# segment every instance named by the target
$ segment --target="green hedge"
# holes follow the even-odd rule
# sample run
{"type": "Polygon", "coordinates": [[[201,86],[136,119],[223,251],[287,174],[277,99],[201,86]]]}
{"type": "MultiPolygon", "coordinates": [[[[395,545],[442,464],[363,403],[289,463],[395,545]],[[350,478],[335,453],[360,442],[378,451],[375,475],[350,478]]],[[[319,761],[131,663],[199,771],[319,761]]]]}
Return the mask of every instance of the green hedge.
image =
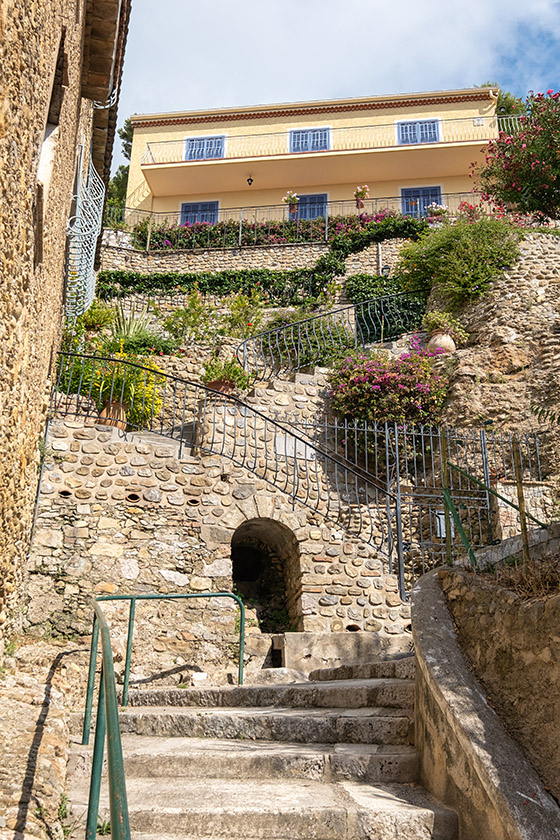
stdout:
{"type": "Polygon", "coordinates": [[[224,295],[239,292],[247,293],[258,284],[272,303],[297,304],[315,299],[334,278],[345,274],[345,260],[349,255],[363,250],[372,244],[389,239],[402,238],[417,240],[427,228],[427,222],[406,217],[387,217],[381,221],[367,223],[358,231],[347,232],[337,235],[332,241],[328,252],[318,259],[313,268],[276,271],[265,269],[228,270],[215,272],[182,273],[172,272],[152,274],[118,271],[103,271],[98,274],[97,295],[104,300],[140,293],[160,295],[187,293],[196,283],[202,294],[224,295]]]}

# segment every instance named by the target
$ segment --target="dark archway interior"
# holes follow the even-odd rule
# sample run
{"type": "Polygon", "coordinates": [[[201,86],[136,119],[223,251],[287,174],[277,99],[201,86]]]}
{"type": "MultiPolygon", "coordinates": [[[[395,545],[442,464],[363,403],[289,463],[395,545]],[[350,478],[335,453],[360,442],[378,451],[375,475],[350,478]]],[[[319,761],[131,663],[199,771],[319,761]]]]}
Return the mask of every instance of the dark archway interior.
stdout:
{"type": "Polygon", "coordinates": [[[281,632],[300,629],[301,621],[301,574],[298,543],[292,531],[284,525],[269,519],[257,519],[248,521],[238,528],[232,539],[231,548],[234,587],[236,592],[241,595],[246,605],[256,610],[260,629],[264,632],[281,632]]]}

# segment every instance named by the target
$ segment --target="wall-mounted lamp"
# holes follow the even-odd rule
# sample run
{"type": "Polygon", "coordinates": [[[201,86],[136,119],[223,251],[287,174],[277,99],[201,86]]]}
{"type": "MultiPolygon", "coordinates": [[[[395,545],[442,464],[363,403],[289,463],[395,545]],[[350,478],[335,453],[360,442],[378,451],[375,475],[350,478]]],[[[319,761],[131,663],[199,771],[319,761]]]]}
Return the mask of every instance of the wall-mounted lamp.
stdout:
{"type": "Polygon", "coordinates": [[[384,265],[381,270],[381,273],[383,277],[389,277],[390,273],[390,266],[388,265],[384,265]]]}
{"type": "Polygon", "coordinates": [[[248,177],[247,179],[247,183],[249,187],[251,186],[253,182],[253,178],[252,177],[248,177]]]}

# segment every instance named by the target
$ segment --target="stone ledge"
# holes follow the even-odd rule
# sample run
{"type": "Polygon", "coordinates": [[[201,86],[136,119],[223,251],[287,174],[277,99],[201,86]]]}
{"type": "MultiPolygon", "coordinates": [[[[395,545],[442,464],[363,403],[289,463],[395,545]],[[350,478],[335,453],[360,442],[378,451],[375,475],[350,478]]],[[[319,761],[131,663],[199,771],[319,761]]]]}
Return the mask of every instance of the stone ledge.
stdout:
{"type": "Polygon", "coordinates": [[[505,731],[495,712],[489,707],[480,686],[471,673],[456,641],[454,630],[437,577],[437,570],[422,577],[414,588],[412,598],[413,632],[417,656],[416,685],[416,741],[421,763],[421,783],[459,814],[461,840],[477,840],[490,837],[495,840],[560,840],[560,810],[522,752],[505,731]]]}

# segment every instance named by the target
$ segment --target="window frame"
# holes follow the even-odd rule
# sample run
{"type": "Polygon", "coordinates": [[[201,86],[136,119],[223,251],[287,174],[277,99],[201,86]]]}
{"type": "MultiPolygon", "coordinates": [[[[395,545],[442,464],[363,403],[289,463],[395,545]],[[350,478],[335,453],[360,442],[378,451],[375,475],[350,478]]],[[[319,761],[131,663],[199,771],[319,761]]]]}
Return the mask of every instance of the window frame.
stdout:
{"type": "Polygon", "coordinates": [[[332,126],[328,125],[326,126],[319,126],[291,128],[288,131],[288,152],[291,154],[313,154],[319,152],[331,150],[331,136],[332,126]],[[326,131],[327,144],[325,149],[310,149],[299,151],[295,151],[293,148],[293,137],[296,132],[307,132],[309,134],[314,131],[326,131]]]}
{"type": "Polygon", "coordinates": [[[426,145],[434,143],[438,143],[442,141],[441,121],[441,117],[428,117],[430,118],[416,119],[407,119],[395,121],[396,139],[396,146],[413,146],[426,145]],[[427,141],[419,140],[412,142],[403,142],[401,139],[401,127],[407,125],[414,125],[418,127],[422,123],[430,123],[435,124],[436,130],[436,139],[428,140],[427,141]]]}
{"type": "MultiPolygon", "coordinates": [[[[433,185],[410,186],[404,187],[400,187],[401,211],[404,215],[410,215],[412,214],[405,212],[404,201],[409,199],[403,194],[407,191],[418,191],[418,192],[431,190],[433,191],[437,190],[439,194],[439,198],[431,198],[428,204],[430,204],[434,201],[441,205],[443,193],[442,184],[431,184],[433,185]]],[[[422,213],[418,216],[414,216],[417,218],[425,218],[427,214],[422,213]]],[[[421,197],[419,197],[420,201],[421,197]]]]}
{"type": "Polygon", "coordinates": [[[188,223],[191,224],[197,224],[207,220],[202,219],[198,219],[194,222],[184,222],[184,206],[205,205],[215,205],[213,211],[216,215],[214,221],[211,221],[210,224],[216,224],[219,220],[220,203],[218,199],[212,199],[214,200],[194,201],[195,202],[190,201],[180,202],[179,212],[180,214],[180,225],[183,226],[188,223]]]}
{"type": "Polygon", "coordinates": [[[316,193],[311,194],[298,194],[299,200],[297,207],[297,212],[290,216],[291,220],[311,221],[315,219],[325,217],[328,212],[328,193],[316,193]],[[302,199],[314,197],[320,197],[324,197],[323,205],[326,212],[322,215],[317,215],[312,217],[306,216],[302,218],[300,214],[300,204],[302,199]]]}
{"type": "Polygon", "coordinates": [[[185,162],[196,162],[210,160],[220,160],[226,158],[226,145],[227,135],[223,134],[213,134],[207,135],[188,136],[184,137],[184,147],[183,158],[185,162]],[[206,153],[206,142],[209,140],[221,140],[221,150],[222,154],[220,156],[188,157],[189,143],[195,141],[204,141],[204,150],[206,153]]]}

